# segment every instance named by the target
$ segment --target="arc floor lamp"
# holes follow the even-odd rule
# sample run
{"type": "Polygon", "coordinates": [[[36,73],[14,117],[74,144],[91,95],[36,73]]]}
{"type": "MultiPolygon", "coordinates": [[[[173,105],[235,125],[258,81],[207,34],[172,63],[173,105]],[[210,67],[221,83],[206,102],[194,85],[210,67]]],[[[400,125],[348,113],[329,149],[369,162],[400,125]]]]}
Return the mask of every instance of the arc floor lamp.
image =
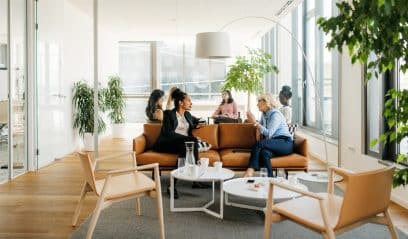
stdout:
{"type": "MultiPolygon", "coordinates": [[[[272,22],[289,34],[292,40],[294,40],[297,46],[301,52],[304,60],[306,64],[307,71],[312,82],[314,88],[316,101],[318,106],[317,109],[322,120],[323,118],[323,113],[319,96],[319,88],[315,81],[314,77],[305,52],[302,46],[298,40],[294,36],[291,31],[284,26],[277,20],[270,18],[262,16],[244,16],[230,21],[221,27],[219,31],[215,32],[204,32],[196,34],[196,57],[199,58],[213,59],[228,58],[232,57],[231,51],[231,47],[229,34],[224,30],[229,26],[237,22],[249,19],[259,19],[267,21],[272,22]]],[[[321,132],[323,136],[324,142],[325,161],[327,166],[329,165],[327,143],[327,139],[325,131],[324,123],[323,122],[321,132]]],[[[325,177],[321,177],[319,181],[324,181],[325,177]]],[[[339,166],[339,160],[337,166],[339,166]]]]}

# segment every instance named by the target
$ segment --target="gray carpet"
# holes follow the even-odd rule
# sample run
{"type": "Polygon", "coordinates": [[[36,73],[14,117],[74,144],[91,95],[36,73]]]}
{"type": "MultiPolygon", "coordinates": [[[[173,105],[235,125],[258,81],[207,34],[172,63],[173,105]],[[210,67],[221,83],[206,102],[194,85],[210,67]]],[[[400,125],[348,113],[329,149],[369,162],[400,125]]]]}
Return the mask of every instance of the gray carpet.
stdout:
{"type": "MultiPolygon", "coordinates": [[[[263,237],[264,216],[262,212],[226,206],[224,208],[224,219],[222,220],[201,212],[183,212],[171,213],[169,209],[169,197],[163,192],[163,202],[166,238],[170,239],[175,238],[179,239],[186,238],[208,239],[211,238],[230,238],[234,239],[261,238],[263,237]]],[[[158,222],[156,214],[156,206],[155,199],[145,198],[142,201],[142,216],[138,217],[135,213],[135,201],[132,200],[114,204],[102,212],[94,232],[93,238],[118,238],[122,239],[133,238],[141,238],[146,239],[155,238],[159,238],[158,222]]],[[[272,238],[279,239],[286,239],[301,238],[305,239],[322,238],[320,235],[308,229],[286,220],[272,225],[272,238]]],[[[208,201],[211,196],[209,189],[192,189],[191,184],[179,181],[177,186],[180,195],[180,199],[176,200],[176,205],[189,206],[194,206],[201,205],[208,201]]],[[[385,226],[370,224],[365,225],[340,235],[336,238],[343,239],[349,238],[351,239],[360,238],[358,239],[390,238],[389,232],[385,226]]],[[[74,239],[85,238],[90,218],[90,216],[73,234],[70,238],[74,239]]],[[[308,186],[310,191],[318,192],[325,191],[327,184],[319,183],[301,182],[308,186]]],[[[168,177],[162,177],[162,189],[165,193],[168,180],[168,177]]],[[[408,239],[406,235],[398,231],[401,239],[408,239]]],[[[239,198],[229,197],[236,202],[239,198]]],[[[212,208],[218,210],[218,204],[212,208]]],[[[336,193],[340,195],[340,191],[336,189],[336,193]]],[[[257,204],[262,205],[262,202],[256,202],[257,204]]]]}

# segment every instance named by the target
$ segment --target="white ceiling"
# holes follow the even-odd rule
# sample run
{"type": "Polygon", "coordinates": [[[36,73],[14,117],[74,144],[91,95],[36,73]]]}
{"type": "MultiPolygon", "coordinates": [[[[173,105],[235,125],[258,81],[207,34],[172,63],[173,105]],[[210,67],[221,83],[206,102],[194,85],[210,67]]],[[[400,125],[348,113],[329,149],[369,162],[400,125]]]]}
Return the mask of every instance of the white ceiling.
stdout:
{"type": "MultiPolygon", "coordinates": [[[[275,15],[289,0],[99,0],[99,25],[103,31],[123,37],[138,38],[143,38],[146,40],[162,38],[186,38],[193,37],[197,32],[214,31],[219,31],[222,26],[235,19],[246,16],[262,16],[276,19],[275,15]]],[[[253,38],[272,26],[272,22],[256,19],[246,19],[227,26],[224,30],[231,33],[233,37],[242,37],[253,38]]],[[[82,11],[92,17],[92,1],[86,0],[68,0],[82,11]]],[[[294,0],[290,7],[296,6],[302,0],[294,0]]]]}

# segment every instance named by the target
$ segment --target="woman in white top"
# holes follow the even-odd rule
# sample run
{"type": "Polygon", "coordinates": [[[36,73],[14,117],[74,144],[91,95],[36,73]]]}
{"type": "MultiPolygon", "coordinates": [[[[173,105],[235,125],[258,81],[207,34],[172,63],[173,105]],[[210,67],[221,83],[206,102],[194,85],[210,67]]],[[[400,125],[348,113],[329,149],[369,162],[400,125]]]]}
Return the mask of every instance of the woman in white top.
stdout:
{"type": "Polygon", "coordinates": [[[283,86],[279,94],[279,100],[282,105],[283,106],[279,109],[280,111],[284,116],[287,124],[290,124],[292,120],[292,109],[290,105],[289,106],[289,102],[292,96],[291,87],[290,87],[286,85],[284,86],[283,86]]]}
{"type": "MultiPolygon", "coordinates": [[[[195,160],[199,160],[198,147],[198,139],[192,135],[192,129],[199,128],[206,123],[203,123],[197,118],[191,115],[189,111],[191,110],[192,104],[190,96],[186,93],[177,88],[172,92],[171,96],[174,102],[174,109],[164,111],[161,131],[158,140],[154,146],[154,150],[160,152],[178,154],[179,157],[186,157],[186,151],[185,142],[194,142],[194,147],[193,151],[195,160]]],[[[175,189],[175,198],[178,198],[178,194],[175,189]]]]}

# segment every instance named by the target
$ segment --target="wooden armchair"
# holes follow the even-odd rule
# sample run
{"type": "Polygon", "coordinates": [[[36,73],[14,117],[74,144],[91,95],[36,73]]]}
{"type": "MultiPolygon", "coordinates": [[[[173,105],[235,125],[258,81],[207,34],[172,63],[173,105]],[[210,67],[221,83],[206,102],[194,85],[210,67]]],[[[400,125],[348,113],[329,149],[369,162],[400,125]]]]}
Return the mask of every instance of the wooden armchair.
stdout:
{"type": "Polygon", "coordinates": [[[335,235],[369,222],[379,224],[387,225],[393,239],[398,238],[396,231],[392,223],[388,210],[389,205],[394,167],[389,167],[377,170],[359,173],[354,173],[341,168],[329,168],[329,180],[327,193],[314,193],[300,190],[289,185],[280,183],[275,180],[271,180],[268,194],[267,207],[265,215],[265,219],[264,238],[270,238],[271,222],[289,219],[322,234],[324,238],[334,239],[335,235]],[[302,197],[273,205],[273,187],[275,186],[297,192],[303,195],[302,197]],[[346,186],[344,197],[337,196],[333,194],[333,172],[342,176],[345,180],[346,186]]]}
{"type": "Polygon", "coordinates": [[[78,152],[79,157],[84,170],[85,180],[79,201],[73,217],[72,224],[74,226],[76,225],[83,201],[88,191],[89,192],[94,192],[99,197],[88,230],[86,238],[89,239],[91,238],[101,211],[113,203],[136,198],[136,202],[137,214],[140,215],[140,203],[139,198],[142,196],[148,195],[156,198],[157,204],[157,211],[160,229],[160,238],[165,239],[164,228],[164,224],[161,193],[161,188],[159,170],[159,165],[155,163],[123,170],[117,170],[108,172],[106,179],[99,180],[95,180],[95,173],[94,175],[95,164],[91,159],[91,158],[87,153],[78,152]],[[155,174],[154,181],[142,173],[138,172],[138,170],[145,170],[147,169],[154,169],[155,174]]]}

